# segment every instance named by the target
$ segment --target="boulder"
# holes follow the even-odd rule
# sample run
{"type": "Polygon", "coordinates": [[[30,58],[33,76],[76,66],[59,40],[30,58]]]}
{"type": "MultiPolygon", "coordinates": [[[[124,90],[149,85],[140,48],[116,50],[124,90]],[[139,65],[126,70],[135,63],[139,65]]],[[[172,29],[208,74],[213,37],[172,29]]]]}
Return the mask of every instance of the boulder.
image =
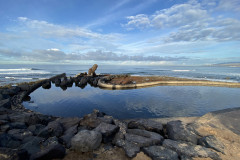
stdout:
{"type": "Polygon", "coordinates": [[[211,148],[215,150],[224,154],[224,145],[219,141],[214,137],[216,136],[211,135],[210,136],[206,136],[199,139],[198,143],[203,146],[207,148],[211,148]]]}
{"type": "Polygon", "coordinates": [[[44,138],[35,136],[28,136],[30,137],[26,137],[23,141],[23,143],[19,148],[26,150],[28,151],[26,152],[28,152],[30,156],[35,154],[39,152],[40,152],[41,148],[41,144],[44,140],[44,138]]]}
{"type": "Polygon", "coordinates": [[[20,87],[16,86],[9,88],[3,90],[2,93],[3,94],[11,95],[11,96],[15,95],[21,90],[20,87]]]}
{"type": "Polygon", "coordinates": [[[55,79],[55,86],[58,87],[59,87],[61,83],[61,79],[55,79]]]}
{"type": "Polygon", "coordinates": [[[30,91],[31,87],[28,85],[30,84],[24,83],[20,84],[17,86],[19,87],[21,91],[30,91]]]}
{"type": "Polygon", "coordinates": [[[125,140],[136,143],[141,147],[148,147],[146,146],[161,144],[164,138],[159,134],[157,133],[144,130],[136,129],[128,129],[126,134],[125,135],[125,140]]]}
{"type": "Polygon", "coordinates": [[[165,139],[163,142],[163,147],[170,149],[178,153],[178,155],[182,156],[183,155],[190,157],[207,158],[212,158],[214,160],[218,160],[220,159],[217,153],[208,148],[203,147],[199,145],[195,145],[188,143],[179,142],[168,139],[165,139]]]}
{"type": "Polygon", "coordinates": [[[10,98],[10,96],[6,94],[0,94],[0,101],[6,99],[10,98]]]}
{"type": "Polygon", "coordinates": [[[80,152],[87,152],[92,151],[96,149],[100,146],[102,139],[102,134],[96,131],[83,130],[79,132],[71,139],[71,145],[73,150],[80,152]]]}
{"type": "Polygon", "coordinates": [[[94,130],[99,132],[101,133],[103,138],[103,142],[106,143],[110,141],[113,137],[115,133],[119,130],[119,127],[115,125],[110,124],[103,122],[99,124],[94,130]]]}
{"type": "Polygon", "coordinates": [[[60,137],[63,133],[63,128],[61,124],[62,123],[60,123],[57,121],[51,121],[53,122],[49,122],[48,124],[44,129],[40,131],[39,136],[46,138],[55,136],[60,137]]]}
{"type": "Polygon", "coordinates": [[[8,133],[10,135],[17,139],[22,140],[25,138],[33,135],[32,132],[29,131],[24,129],[11,129],[13,130],[9,130],[8,133]]]}
{"type": "Polygon", "coordinates": [[[62,145],[58,144],[53,144],[51,145],[50,145],[46,147],[44,147],[41,151],[37,153],[32,155],[30,159],[35,160],[43,160],[58,159],[62,159],[65,155],[66,151],[64,147],[62,145]]]}
{"type": "Polygon", "coordinates": [[[190,142],[194,144],[197,144],[198,138],[196,134],[189,128],[180,121],[179,120],[177,121],[172,121],[168,122],[166,126],[168,137],[170,139],[180,141],[190,142]]]}
{"type": "Polygon", "coordinates": [[[55,121],[57,121],[61,123],[63,128],[65,131],[74,126],[79,124],[79,123],[81,119],[82,118],[75,117],[73,118],[60,118],[55,121]]]}
{"type": "Polygon", "coordinates": [[[160,134],[163,132],[163,125],[161,123],[146,119],[142,119],[138,120],[134,120],[129,122],[128,124],[128,128],[133,129],[141,129],[153,132],[156,132],[160,134]]]}
{"type": "Polygon", "coordinates": [[[10,125],[8,124],[4,124],[6,125],[1,125],[0,128],[1,133],[2,132],[6,132],[10,129],[11,129],[10,125]]]}
{"type": "Polygon", "coordinates": [[[74,125],[76,126],[73,126],[69,128],[64,132],[63,136],[60,137],[60,139],[64,145],[68,148],[72,147],[71,146],[71,141],[72,137],[76,134],[78,130],[77,127],[79,125],[74,125]]]}
{"type": "Polygon", "coordinates": [[[42,86],[43,89],[50,89],[51,87],[51,81],[46,81],[42,86]]]}
{"type": "Polygon", "coordinates": [[[136,156],[136,154],[140,152],[140,147],[136,144],[135,143],[123,140],[118,140],[120,141],[117,141],[116,145],[123,148],[125,152],[125,153],[128,157],[132,158],[136,156]]]}
{"type": "Polygon", "coordinates": [[[16,149],[4,148],[0,148],[0,159],[3,160],[25,160],[29,159],[29,157],[27,151],[22,149],[16,149]]]}
{"type": "Polygon", "coordinates": [[[16,138],[8,134],[4,133],[2,134],[0,134],[0,147],[3,147],[10,148],[14,149],[20,146],[21,142],[16,138]]]}
{"type": "Polygon", "coordinates": [[[9,117],[10,121],[13,122],[20,122],[24,123],[28,125],[36,124],[41,122],[41,120],[38,116],[37,114],[24,112],[15,112],[17,113],[10,114],[9,117]]]}
{"type": "Polygon", "coordinates": [[[59,141],[57,137],[55,135],[54,137],[50,137],[42,143],[42,146],[46,147],[50,145],[54,145],[59,144],[59,141]]]}
{"type": "Polygon", "coordinates": [[[95,71],[97,70],[98,66],[99,65],[95,64],[88,70],[88,75],[91,76],[96,76],[96,75],[95,71]]]}
{"type": "Polygon", "coordinates": [[[11,102],[9,97],[8,99],[6,99],[0,100],[0,107],[9,108],[7,109],[11,108],[11,102]]]}
{"type": "Polygon", "coordinates": [[[33,135],[37,136],[46,126],[45,126],[41,124],[34,124],[36,125],[32,125],[28,127],[28,130],[32,132],[33,134],[33,135]]]}
{"type": "Polygon", "coordinates": [[[21,122],[11,122],[13,123],[9,123],[10,127],[13,129],[26,129],[27,127],[25,123],[21,122]]]}
{"type": "Polygon", "coordinates": [[[84,116],[83,119],[80,120],[80,125],[83,126],[87,127],[89,129],[93,129],[95,128],[102,122],[101,119],[98,118],[103,116],[101,115],[102,113],[96,110],[97,111],[95,111],[92,113],[84,116]]]}
{"type": "Polygon", "coordinates": [[[143,152],[149,156],[154,160],[179,160],[178,158],[178,154],[174,151],[169,149],[162,146],[152,146],[148,147],[145,147],[143,148],[143,152]]]}
{"type": "Polygon", "coordinates": [[[88,78],[86,77],[82,77],[80,81],[78,86],[81,87],[82,86],[86,86],[88,81],[88,78]]]}

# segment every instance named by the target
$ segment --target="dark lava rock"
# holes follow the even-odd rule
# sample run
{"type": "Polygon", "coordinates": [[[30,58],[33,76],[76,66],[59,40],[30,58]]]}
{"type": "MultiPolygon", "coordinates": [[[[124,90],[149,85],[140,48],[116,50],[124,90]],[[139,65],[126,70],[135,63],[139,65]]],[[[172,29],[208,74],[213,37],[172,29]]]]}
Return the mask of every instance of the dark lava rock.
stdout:
{"type": "Polygon", "coordinates": [[[10,127],[14,129],[26,129],[27,127],[25,123],[21,122],[12,122],[14,123],[9,123],[10,127]]]}
{"type": "Polygon", "coordinates": [[[57,121],[61,123],[64,130],[66,131],[67,130],[73,126],[78,125],[81,119],[82,118],[75,117],[73,118],[60,118],[55,121],[57,121]]]}
{"type": "Polygon", "coordinates": [[[157,133],[144,130],[136,129],[128,129],[126,134],[125,135],[125,139],[128,141],[136,143],[141,147],[148,147],[146,146],[161,144],[164,138],[159,134],[157,133]]]}
{"type": "Polygon", "coordinates": [[[9,108],[7,109],[11,108],[11,102],[9,97],[8,99],[0,100],[0,107],[9,108]]]}
{"type": "Polygon", "coordinates": [[[30,88],[29,84],[25,83],[21,84],[19,84],[18,87],[19,87],[21,91],[30,91],[31,87],[30,88]]]}
{"type": "Polygon", "coordinates": [[[149,147],[144,147],[143,149],[144,153],[151,157],[154,160],[178,160],[178,154],[174,151],[166,148],[162,146],[151,146],[149,147]]]}
{"type": "Polygon", "coordinates": [[[6,99],[10,98],[10,96],[6,94],[0,94],[0,101],[6,99]]]}
{"type": "Polygon", "coordinates": [[[46,146],[44,147],[51,145],[56,144],[54,145],[59,144],[58,138],[55,136],[54,137],[50,137],[45,141],[42,143],[42,146],[46,146]]]}
{"type": "Polygon", "coordinates": [[[15,87],[8,88],[3,90],[2,93],[3,94],[12,95],[10,96],[15,95],[20,91],[20,87],[14,86],[15,87]]]}
{"type": "Polygon", "coordinates": [[[184,155],[189,157],[193,157],[208,158],[208,157],[214,159],[214,160],[218,160],[220,159],[217,153],[212,151],[211,149],[206,148],[199,145],[196,145],[190,144],[174,141],[169,139],[165,139],[163,142],[163,146],[170,149],[175,151],[176,152],[181,156],[184,155]]]}
{"type": "Polygon", "coordinates": [[[202,139],[199,139],[198,143],[203,146],[209,148],[211,148],[215,150],[224,154],[224,145],[215,138],[215,136],[211,135],[210,136],[206,136],[201,138],[202,139]]]}
{"type": "Polygon", "coordinates": [[[77,133],[78,129],[77,130],[78,125],[74,125],[76,126],[73,126],[69,128],[64,132],[63,136],[60,137],[61,140],[64,145],[68,148],[72,147],[71,146],[71,140],[73,136],[77,133]]]}
{"type": "Polygon", "coordinates": [[[105,115],[102,117],[98,117],[98,119],[102,122],[108,123],[109,124],[113,124],[113,117],[111,116],[105,115]]]}
{"type": "Polygon", "coordinates": [[[140,152],[140,147],[136,144],[135,143],[123,140],[118,140],[120,141],[117,141],[116,145],[123,148],[125,152],[125,153],[128,157],[132,158],[136,156],[136,154],[140,152]]]}
{"type": "Polygon", "coordinates": [[[97,111],[99,110],[94,110],[93,113],[89,114],[84,116],[83,119],[80,120],[80,125],[83,126],[84,126],[89,129],[93,129],[97,127],[102,121],[101,122],[101,117],[105,116],[104,115],[104,113],[97,111]]]}
{"type": "Polygon", "coordinates": [[[19,112],[15,112],[17,113],[10,114],[9,117],[11,122],[20,122],[24,123],[28,125],[36,124],[41,122],[41,120],[38,116],[38,115],[33,113],[19,112]]]}
{"type": "Polygon", "coordinates": [[[103,142],[106,143],[110,141],[113,137],[115,133],[119,130],[119,127],[115,125],[110,124],[102,122],[103,123],[101,123],[93,130],[100,132],[102,134],[103,138],[103,142]]]}
{"type": "Polygon", "coordinates": [[[150,120],[145,119],[142,119],[138,120],[134,120],[129,122],[128,124],[128,128],[133,129],[141,129],[149,131],[156,132],[160,134],[162,133],[163,129],[163,125],[161,123],[150,120]]]}
{"type": "Polygon", "coordinates": [[[51,145],[50,145],[44,148],[39,152],[31,156],[31,159],[34,160],[48,160],[60,158],[60,159],[64,157],[66,152],[65,148],[62,145],[58,144],[53,144],[51,145]]]}
{"type": "Polygon", "coordinates": [[[0,126],[4,125],[8,123],[8,121],[4,120],[0,120],[0,126]]]}
{"type": "Polygon", "coordinates": [[[61,79],[55,79],[55,85],[56,87],[60,86],[61,83],[61,79]]]}
{"type": "Polygon", "coordinates": [[[22,150],[6,148],[0,148],[0,160],[25,160],[29,159],[28,154],[26,150],[22,150]]]}
{"type": "Polygon", "coordinates": [[[22,149],[28,150],[26,151],[31,155],[33,155],[37,153],[38,152],[40,152],[41,144],[44,140],[45,139],[41,137],[31,136],[29,137],[28,137],[23,140],[23,144],[19,147],[22,149]]]}
{"type": "Polygon", "coordinates": [[[32,132],[28,131],[30,130],[20,129],[11,129],[13,130],[9,130],[8,133],[10,135],[17,139],[22,140],[25,138],[33,135],[32,132]]]}
{"type": "Polygon", "coordinates": [[[0,147],[3,147],[10,148],[14,149],[20,146],[21,143],[20,142],[18,139],[8,134],[4,133],[2,134],[0,134],[0,147]]]}
{"type": "Polygon", "coordinates": [[[42,85],[42,88],[45,89],[50,89],[51,87],[51,81],[48,81],[42,85]]]}
{"type": "Polygon", "coordinates": [[[59,122],[55,121],[51,121],[53,122],[49,122],[49,124],[42,130],[41,131],[39,134],[39,136],[44,137],[46,138],[55,136],[60,137],[63,133],[63,128],[62,126],[59,122]]]}
{"type": "Polygon", "coordinates": [[[194,144],[197,144],[198,139],[197,135],[188,128],[183,124],[182,123],[182,122],[178,120],[179,121],[174,121],[168,122],[166,127],[169,139],[183,141],[190,142],[194,144]]]}
{"type": "Polygon", "coordinates": [[[36,125],[32,125],[28,127],[28,130],[32,132],[34,134],[32,135],[37,135],[47,126],[45,126],[41,124],[34,124],[36,125]]]}
{"type": "Polygon", "coordinates": [[[0,120],[5,120],[9,121],[10,119],[8,115],[6,114],[2,115],[0,115],[0,120]]]}
{"type": "Polygon", "coordinates": [[[87,77],[82,77],[79,83],[79,86],[83,86],[87,85],[88,79],[87,77]]]}
{"type": "Polygon", "coordinates": [[[10,125],[8,124],[4,124],[6,125],[1,125],[0,128],[1,133],[2,132],[6,132],[10,129],[11,129],[10,125]]]}
{"type": "Polygon", "coordinates": [[[87,152],[92,151],[100,146],[102,140],[102,136],[101,133],[95,131],[83,130],[79,132],[71,139],[71,143],[72,149],[73,149],[80,152],[87,152]]]}

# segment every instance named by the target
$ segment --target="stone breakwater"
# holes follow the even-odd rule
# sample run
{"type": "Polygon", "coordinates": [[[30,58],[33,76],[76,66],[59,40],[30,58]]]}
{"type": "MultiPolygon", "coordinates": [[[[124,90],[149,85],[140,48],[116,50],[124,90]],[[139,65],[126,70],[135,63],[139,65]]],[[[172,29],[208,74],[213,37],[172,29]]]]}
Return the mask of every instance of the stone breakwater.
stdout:
{"type": "MultiPolygon", "coordinates": [[[[52,83],[63,88],[73,85],[74,82],[76,86],[84,87],[88,82],[95,87],[101,77],[97,76],[89,76],[80,73],[77,77],[67,78],[65,74],[60,74],[49,79],[32,83],[25,83],[12,87],[4,87],[0,89],[0,160],[13,160],[68,159],[70,153],[78,153],[82,156],[82,153],[93,155],[93,159],[100,159],[103,153],[118,148],[124,151],[125,154],[120,157],[115,157],[115,159],[130,159],[136,157],[141,158],[142,153],[145,158],[152,159],[186,160],[198,158],[198,159],[205,158],[216,160],[221,159],[240,159],[239,151],[240,147],[240,108],[232,109],[209,113],[201,117],[194,121],[186,123],[180,120],[173,120],[161,121],[161,119],[141,119],[120,121],[111,116],[96,110],[92,113],[80,118],[76,117],[72,118],[66,118],[49,116],[34,112],[24,108],[22,104],[23,99],[36,89],[42,87],[47,89],[50,88],[52,83]],[[101,148],[102,152],[95,152],[101,148]]],[[[73,159],[82,159],[79,156],[73,159]]],[[[113,157],[105,158],[102,159],[113,159],[113,157]]]]}

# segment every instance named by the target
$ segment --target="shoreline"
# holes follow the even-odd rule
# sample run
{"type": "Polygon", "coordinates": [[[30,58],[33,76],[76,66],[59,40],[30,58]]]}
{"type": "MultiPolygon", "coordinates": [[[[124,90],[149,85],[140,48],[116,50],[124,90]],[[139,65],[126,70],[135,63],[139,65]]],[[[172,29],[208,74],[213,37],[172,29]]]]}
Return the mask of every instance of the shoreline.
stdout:
{"type": "Polygon", "coordinates": [[[111,89],[121,89],[142,88],[154,86],[206,86],[225,87],[236,88],[240,88],[240,83],[234,82],[224,82],[216,81],[202,80],[198,80],[183,78],[170,77],[162,76],[155,76],[153,81],[144,81],[141,79],[149,79],[149,77],[133,76],[127,76],[123,78],[122,77],[112,76],[113,77],[109,76],[101,79],[98,82],[99,87],[111,89]],[[129,82],[125,84],[121,84],[121,82],[129,82]],[[140,81],[136,82],[136,79],[140,79],[140,81]]]}
{"type": "MultiPolygon", "coordinates": [[[[240,124],[240,108],[230,109],[208,113],[200,117],[181,117],[163,118],[141,119],[120,120],[96,110],[92,113],[80,118],[75,117],[67,118],[44,115],[25,108],[22,104],[23,99],[39,87],[50,88],[53,81],[55,85],[63,87],[70,87],[74,83],[79,86],[84,87],[87,83],[97,87],[100,80],[105,78],[98,76],[87,76],[83,74],[79,76],[67,78],[65,73],[47,79],[34,82],[25,83],[21,83],[16,86],[6,86],[0,88],[0,159],[10,159],[14,156],[20,159],[57,159],[90,159],[109,160],[113,158],[118,159],[152,159],[157,158],[160,153],[165,155],[165,158],[175,159],[187,157],[196,158],[227,159],[239,159],[238,151],[240,148],[240,133],[238,124],[240,124]],[[185,148],[178,148],[184,144],[185,148]],[[231,150],[232,144],[236,148],[231,150]],[[93,135],[97,138],[91,139],[93,135]],[[188,150],[192,151],[189,154],[188,150]]],[[[190,80],[182,79],[176,82],[176,78],[164,77],[172,80],[172,84],[185,84],[182,82],[193,82],[190,80]]],[[[166,81],[161,81],[162,85],[166,85],[166,81]]],[[[127,86],[133,84],[123,84],[127,86]]]]}

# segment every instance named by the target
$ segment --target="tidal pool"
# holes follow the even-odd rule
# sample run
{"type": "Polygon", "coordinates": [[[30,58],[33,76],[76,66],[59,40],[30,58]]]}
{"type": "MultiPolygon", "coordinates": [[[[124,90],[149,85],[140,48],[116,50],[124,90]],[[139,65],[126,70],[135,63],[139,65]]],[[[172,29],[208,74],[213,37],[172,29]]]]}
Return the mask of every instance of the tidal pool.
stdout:
{"type": "Polygon", "coordinates": [[[81,117],[93,111],[93,109],[97,109],[107,114],[119,119],[142,118],[160,118],[165,117],[188,116],[201,116],[208,112],[229,108],[240,107],[240,88],[211,87],[201,86],[158,86],[146,88],[126,90],[106,90],[92,87],[88,85],[83,89],[76,87],[67,88],[64,92],[60,87],[55,87],[53,84],[51,89],[46,89],[40,88],[30,94],[31,100],[23,103],[26,108],[45,114],[66,117],[81,117]]]}

